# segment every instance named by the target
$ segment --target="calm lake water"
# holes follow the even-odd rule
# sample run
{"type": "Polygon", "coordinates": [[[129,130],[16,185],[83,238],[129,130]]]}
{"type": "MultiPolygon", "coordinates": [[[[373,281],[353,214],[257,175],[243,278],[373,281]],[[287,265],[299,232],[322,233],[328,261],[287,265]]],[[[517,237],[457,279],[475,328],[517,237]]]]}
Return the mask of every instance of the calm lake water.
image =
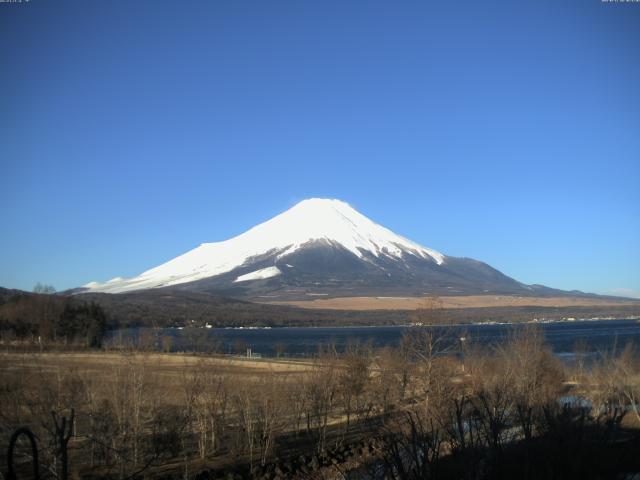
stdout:
{"type": "MultiPolygon", "coordinates": [[[[308,328],[302,327],[259,329],[193,329],[179,329],[169,328],[157,330],[145,329],[125,329],[111,332],[109,341],[135,341],[144,336],[154,336],[159,346],[163,335],[171,338],[171,350],[205,349],[218,343],[226,353],[232,353],[240,349],[251,348],[252,352],[265,356],[276,356],[277,347],[283,349],[283,355],[298,357],[312,356],[318,351],[318,347],[333,344],[341,352],[349,345],[371,343],[374,348],[398,345],[403,334],[415,332],[424,327],[444,331],[441,327],[380,326],[376,327],[342,327],[308,328]]],[[[601,352],[623,347],[629,340],[640,346],[640,321],[629,319],[606,320],[542,323],[538,325],[554,352],[561,356],[570,356],[576,344],[583,343],[588,352],[601,352]]],[[[523,325],[497,324],[477,324],[451,327],[446,330],[452,344],[459,344],[459,338],[463,336],[470,342],[484,346],[491,346],[504,341],[516,329],[523,325]]]]}

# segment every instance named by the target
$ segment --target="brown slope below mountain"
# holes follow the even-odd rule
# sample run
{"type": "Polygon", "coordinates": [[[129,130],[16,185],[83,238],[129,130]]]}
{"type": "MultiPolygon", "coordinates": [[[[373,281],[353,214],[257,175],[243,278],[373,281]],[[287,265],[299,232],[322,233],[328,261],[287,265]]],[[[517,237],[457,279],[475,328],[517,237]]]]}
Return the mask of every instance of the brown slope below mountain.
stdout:
{"type": "MultiPolygon", "coordinates": [[[[596,306],[600,307],[611,306],[640,306],[640,300],[611,297],[574,297],[570,296],[558,297],[531,297],[496,295],[473,295],[469,296],[443,296],[437,297],[443,309],[474,308],[519,307],[583,307],[596,306]]],[[[275,305],[287,305],[310,309],[357,310],[412,310],[426,307],[425,303],[430,297],[410,297],[388,296],[366,297],[361,296],[357,297],[327,298],[312,298],[308,300],[292,301],[271,301],[263,303],[275,305]]]]}

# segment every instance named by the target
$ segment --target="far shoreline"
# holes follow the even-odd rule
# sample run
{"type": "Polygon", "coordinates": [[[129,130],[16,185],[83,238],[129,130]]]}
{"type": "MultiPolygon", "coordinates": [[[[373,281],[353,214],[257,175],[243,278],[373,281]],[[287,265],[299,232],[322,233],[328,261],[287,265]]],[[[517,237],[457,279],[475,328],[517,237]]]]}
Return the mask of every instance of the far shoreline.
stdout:
{"type": "Polygon", "coordinates": [[[509,325],[529,325],[571,323],[580,323],[601,321],[603,322],[612,321],[640,321],[640,315],[616,317],[566,318],[560,319],[517,321],[506,322],[490,321],[465,322],[451,323],[415,324],[380,324],[328,325],[298,325],[276,326],[215,326],[210,328],[203,326],[190,326],[178,327],[174,326],[160,327],[137,326],[112,328],[107,331],[114,332],[119,330],[138,329],[150,329],[159,328],[165,330],[183,330],[193,328],[207,331],[238,330],[254,331],[273,330],[300,329],[359,329],[382,328],[410,328],[443,327],[480,326],[509,325]]]}

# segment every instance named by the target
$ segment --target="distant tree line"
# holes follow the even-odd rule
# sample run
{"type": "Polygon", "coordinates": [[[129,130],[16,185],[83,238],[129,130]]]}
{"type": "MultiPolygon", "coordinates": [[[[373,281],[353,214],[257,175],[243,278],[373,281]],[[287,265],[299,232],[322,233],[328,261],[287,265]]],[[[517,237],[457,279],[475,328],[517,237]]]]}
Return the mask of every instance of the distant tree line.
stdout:
{"type": "Polygon", "coordinates": [[[86,302],[75,297],[54,295],[52,287],[37,284],[34,289],[37,293],[20,292],[5,299],[0,304],[0,338],[6,342],[16,341],[21,342],[27,341],[39,344],[46,344],[50,343],[66,345],[75,345],[93,348],[101,347],[107,325],[107,318],[102,307],[94,302],[86,302]]]}
{"type": "MultiPolygon", "coordinates": [[[[504,322],[526,322],[535,319],[589,318],[598,317],[628,318],[640,315],[640,304],[596,306],[550,307],[527,306],[507,307],[444,308],[436,296],[428,298],[423,306],[416,310],[393,310],[351,311],[306,309],[290,306],[255,303],[208,293],[166,289],[156,289],[118,294],[88,293],[71,296],[50,294],[56,290],[49,286],[39,284],[33,289],[36,294],[0,288],[0,319],[3,319],[2,304],[27,303],[48,303],[30,298],[43,294],[53,302],[64,302],[65,298],[99,305],[106,316],[108,327],[112,329],[132,327],[181,327],[190,326],[201,327],[207,324],[216,327],[234,327],[245,326],[268,327],[309,326],[405,325],[409,323],[426,324],[462,324],[487,321],[504,322]]],[[[18,328],[32,328],[27,318],[27,325],[18,328]]]]}

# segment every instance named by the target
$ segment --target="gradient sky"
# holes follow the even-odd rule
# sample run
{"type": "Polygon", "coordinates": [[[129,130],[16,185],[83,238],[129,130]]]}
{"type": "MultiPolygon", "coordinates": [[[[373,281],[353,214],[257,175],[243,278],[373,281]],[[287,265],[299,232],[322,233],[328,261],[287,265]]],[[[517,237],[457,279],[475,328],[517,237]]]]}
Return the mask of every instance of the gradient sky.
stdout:
{"type": "Polygon", "coordinates": [[[640,3],[604,3],[599,0],[465,1],[179,1],[123,0],[95,1],[34,0],[0,5],[0,286],[30,290],[37,281],[63,289],[118,276],[133,276],[203,243],[227,239],[309,197],[335,197],[346,201],[374,220],[411,239],[449,255],[472,257],[486,262],[521,281],[566,289],[640,296],[640,3]]]}

